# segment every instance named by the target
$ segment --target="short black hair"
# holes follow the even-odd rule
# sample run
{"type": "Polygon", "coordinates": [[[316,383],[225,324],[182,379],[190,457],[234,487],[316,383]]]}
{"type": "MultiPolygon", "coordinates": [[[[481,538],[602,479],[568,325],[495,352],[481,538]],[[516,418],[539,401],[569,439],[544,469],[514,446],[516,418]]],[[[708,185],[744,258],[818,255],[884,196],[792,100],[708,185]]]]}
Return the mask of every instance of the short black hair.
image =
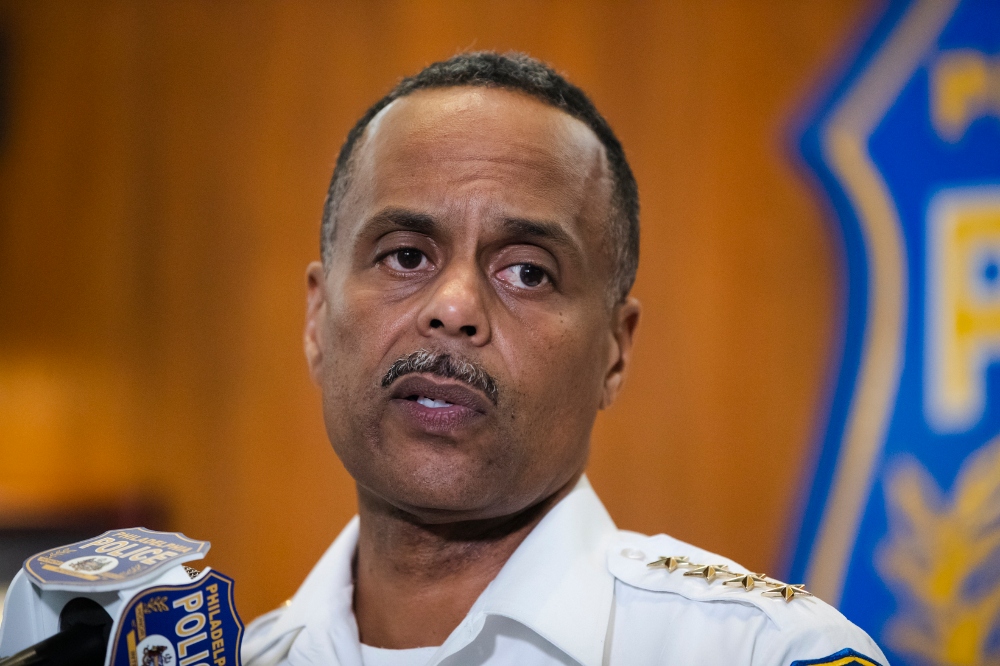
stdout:
{"type": "Polygon", "coordinates": [[[403,79],[387,94],[368,109],[350,131],[340,151],[329,187],[321,224],[321,255],[324,263],[329,269],[338,207],[348,188],[354,149],[372,119],[389,104],[418,90],[464,86],[497,88],[521,92],[563,111],[587,125],[602,143],[613,179],[613,188],[609,231],[614,252],[615,273],[610,292],[616,303],[623,301],[630,291],[637,271],[639,254],[639,210],[638,187],[621,145],[610,126],[584,92],[543,62],[521,53],[502,54],[484,51],[462,53],[449,59],[431,64],[415,75],[403,79]]]}

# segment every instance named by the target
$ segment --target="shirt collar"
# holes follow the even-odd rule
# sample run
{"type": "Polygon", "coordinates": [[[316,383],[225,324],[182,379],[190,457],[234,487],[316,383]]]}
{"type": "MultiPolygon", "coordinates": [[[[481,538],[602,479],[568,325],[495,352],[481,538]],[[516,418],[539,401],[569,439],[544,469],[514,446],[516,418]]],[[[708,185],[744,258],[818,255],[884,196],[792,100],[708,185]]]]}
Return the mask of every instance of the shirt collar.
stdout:
{"type": "MultiPolygon", "coordinates": [[[[517,621],[538,634],[584,666],[598,666],[602,663],[614,592],[614,579],[606,567],[606,551],[617,530],[611,518],[584,475],[573,490],[542,519],[519,547],[473,606],[463,625],[474,624],[478,631],[487,615],[501,615],[517,621]]],[[[441,656],[452,653],[470,641],[463,639],[461,624],[442,647],[441,656]]]]}
{"type": "MultiPolygon", "coordinates": [[[[598,666],[602,663],[614,592],[614,578],[606,567],[606,550],[617,533],[616,526],[584,475],[573,490],[548,512],[521,544],[475,603],[467,616],[440,648],[434,663],[460,650],[474,640],[489,615],[501,615],[519,622],[548,641],[584,666],[598,666]]],[[[351,607],[352,593],[351,564],[357,544],[359,520],[356,516],[344,529],[320,560],[298,590],[274,630],[277,635],[308,625],[310,635],[327,623],[324,632],[337,644],[358,640],[357,626],[351,607]]],[[[353,650],[337,650],[341,662],[353,662],[359,647],[353,650]]]]}
{"type": "Polygon", "coordinates": [[[355,516],[345,527],[317,563],[288,603],[288,607],[278,620],[270,635],[276,637],[301,629],[293,649],[315,657],[305,660],[311,663],[333,663],[332,656],[342,666],[361,665],[359,633],[353,611],[353,590],[352,563],[357,545],[359,529],[359,517],[355,516]]]}

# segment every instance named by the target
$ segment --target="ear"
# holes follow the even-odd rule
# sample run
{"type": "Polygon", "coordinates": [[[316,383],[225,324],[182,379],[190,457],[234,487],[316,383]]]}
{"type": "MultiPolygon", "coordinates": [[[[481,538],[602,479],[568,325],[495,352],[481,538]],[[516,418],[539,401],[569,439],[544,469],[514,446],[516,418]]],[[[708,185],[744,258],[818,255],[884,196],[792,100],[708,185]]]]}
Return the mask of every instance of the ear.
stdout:
{"type": "Polygon", "coordinates": [[[616,306],[612,316],[612,328],[611,332],[612,342],[609,349],[608,365],[604,381],[604,388],[600,408],[605,409],[613,403],[624,383],[625,377],[630,365],[635,335],[641,312],[641,305],[638,300],[633,297],[628,297],[624,302],[616,306]]]}
{"type": "Polygon", "coordinates": [[[327,311],[328,307],[326,277],[325,271],[321,263],[313,261],[309,265],[306,272],[307,292],[307,306],[304,333],[304,349],[310,375],[314,383],[320,384],[326,346],[327,324],[327,311]]]}

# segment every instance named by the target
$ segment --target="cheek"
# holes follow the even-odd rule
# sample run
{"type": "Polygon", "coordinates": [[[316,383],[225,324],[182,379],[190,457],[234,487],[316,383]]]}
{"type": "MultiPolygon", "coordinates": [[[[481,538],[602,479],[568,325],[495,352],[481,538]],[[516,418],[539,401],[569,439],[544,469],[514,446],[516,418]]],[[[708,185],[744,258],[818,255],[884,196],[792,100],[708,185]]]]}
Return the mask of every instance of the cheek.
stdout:
{"type": "Polygon", "coordinates": [[[387,358],[389,352],[410,320],[404,303],[387,302],[383,291],[358,287],[348,284],[341,290],[338,298],[334,299],[329,312],[330,329],[331,381],[355,379],[359,373],[371,374],[369,381],[377,384],[381,377],[376,375],[379,368],[384,365],[386,369],[395,358],[387,358]]]}
{"type": "Polygon", "coordinates": [[[342,461],[352,470],[365,463],[354,458],[362,453],[355,444],[363,441],[372,442],[380,439],[380,425],[385,405],[381,379],[392,363],[400,356],[414,351],[415,347],[398,344],[413,327],[413,306],[404,300],[390,298],[385,291],[352,283],[349,279],[335,291],[328,310],[329,338],[323,384],[324,414],[328,435],[342,461]]]}
{"type": "Polygon", "coordinates": [[[397,355],[389,353],[406,325],[407,318],[399,304],[387,303],[383,292],[357,287],[348,282],[335,291],[328,310],[328,337],[322,386],[324,417],[329,438],[339,456],[349,469],[356,470],[364,462],[356,458],[363,453],[355,443],[376,439],[381,415],[382,400],[381,377],[397,355]]]}
{"type": "Polygon", "coordinates": [[[569,433],[589,432],[589,424],[599,405],[603,387],[603,365],[607,354],[605,336],[588,324],[587,317],[553,313],[542,318],[535,319],[533,325],[523,325],[510,328],[510,333],[497,340],[508,366],[513,386],[519,387],[517,398],[518,411],[550,424],[553,429],[565,428],[569,433]]]}

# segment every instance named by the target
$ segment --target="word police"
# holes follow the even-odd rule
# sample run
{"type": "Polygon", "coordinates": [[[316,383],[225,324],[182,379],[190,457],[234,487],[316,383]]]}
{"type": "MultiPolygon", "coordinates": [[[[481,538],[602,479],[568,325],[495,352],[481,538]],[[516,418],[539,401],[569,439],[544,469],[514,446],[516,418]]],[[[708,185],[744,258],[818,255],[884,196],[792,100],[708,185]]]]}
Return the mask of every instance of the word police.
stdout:
{"type": "Polygon", "coordinates": [[[175,557],[191,549],[190,548],[176,544],[139,536],[129,535],[120,531],[117,535],[100,538],[80,546],[81,551],[92,547],[96,553],[104,554],[114,557],[123,558],[127,557],[130,561],[143,563],[149,565],[175,557]],[[115,537],[117,536],[127,536],[132,537],[128,539],[115,537]],[[161,545],[170,547],[157,547],[161,545]]]}
{"type": "Polygon", "coordinates": [[[172,605],[174,609],[183,607],[188,614],[177,621],[175,628],[176,635],[181,639],[177,645],[177,652],[181,666],[201,666],[210,655],[207,648],[211,648],[211,657],[215,666],[226,666],[224,632],[222,623],[218,618],[222,611],[220,603],[217,584],[210,584],[204,589],[208,592],[207,615],[200,610],[206,605],[203,591],[199,590],[185,597],[175,600],[172,605]],[[210,645],[202,645],[210,639],[210,645]]]}

